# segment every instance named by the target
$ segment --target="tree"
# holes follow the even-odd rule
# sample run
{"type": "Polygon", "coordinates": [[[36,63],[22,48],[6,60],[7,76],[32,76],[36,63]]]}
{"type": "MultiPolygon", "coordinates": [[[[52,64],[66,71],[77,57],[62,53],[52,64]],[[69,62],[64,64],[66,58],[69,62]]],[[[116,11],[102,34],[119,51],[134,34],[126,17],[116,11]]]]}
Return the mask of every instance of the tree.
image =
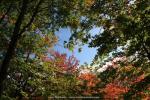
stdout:
{"type": "Polygon", "coordinates": [[[91,6],[88,10],[89,14],[90,15],[85,15],[85,18],[84,23],[90,25],[83,30],[80,30],[71,37],[73,37],[82,41],[86,38],[90,40],[90,47],[98,47],[98,55],[100,56],[106,54],[115,50],[119,47],[121,46],[125,46],[126,45],[125,51],[128,56],[133,55],[138,54],[138,57],[144,57],[149,59],[149,45],[147,45],[149,41],[149,24],[147,24],[149,21],[149,13],[148,15],[149,9],[149,2],[148,0],[138,1],[128,1],[124,0],[120,1],[116,1],[96,0],[91,6]],[[100,27],[105,31],[101,31],[99,34],[92,37],[87,35],[90,35],[89,30],[93,29],[93,27],[100,27]],[[81,35],[79,38],[78,35],[80,35],[82,31],[86,31],[86,33],[81,35]]]}
{"type": "MultiPolygon", "coordinates": [[[[89,12],[87,16],[86,13],[84,19],[85,17],[84,23],[85,28],[77,31],[76,34],[72,35],[72,39],[73,38],[80,40],[85,43],[89,43],[90,48],[91,47],[98,47],[98,52],[96,58],[95,56],[95,60],[107,55],[111,52],[116,51],[120,48],[121,48],[126,55],[127,57],[131,57],[130,60],[132,62],[138,66],[145,67],[144,65],[148,63],[149,64],[150,57],[150,53],[149,48],[150,48],[149,43],[150,31],[148,27],[149,27],[150,20],[149,15],[150,10],[149,6],[150,2],[149,0],[141,0],[143,1],[135,0],[106,0],[95,0],[95,1],[85,13],[89,12]],[[90,34],[89,30],[91,30],[94,26],[96,27],[100,27],[104,30],[97,35],[91,37],[90,34]]],[[[149,76],[147,76],[146,81],[149,82],[149,76]]],[[[146,82],[143,84],[148,85],[146,82]]]]}
{"type": "Polygon", "coordinates": [[[49,50],[49,51],[51,55],[51,57],[48,57],[48,56],[41,58],[44,60],[48,62],[52,62],[52,65],[60,68],[63,72],[61,73],[73,74],[77,72],[77,66],[79,65],[79,61],[72,55],[71,57],[70,55],[68,59],[66,54],[62,54],[58,52],[51,50],[49,50]]]}
{"type": "Polygon", "coordinates": [[[79,72],[79,73],[77,77],[78,82],[77,83],[77,88],[76,86],[77,90],[76,91],[77,93],[82,95],[83,96],[97,96],[101,97],[101,93],[100,91],[99,84],[101,84],[101,80],[99,79],[95,73],[94,74],[91,68],[90,70],[90,67],[85,66],[87,65],[82,65],[81,67],[80,65],[79,72]]]}
{"type": "Polygon", "coordinates": [[[27,62],[26,63],[26,58],[22,58],[18,56],[15,58],[12,63],[11,62],[12,67],[10,67],[9,74],[7,75],[6,84],[7,88],[6,86],[4,93],[3,91],[4,96],[12,98],[19,98],[19,99],[31,97],[38,97],[42,96],[47,98],[49,96],[53,97],[54,96],[73,96],[80,95],[76,93],[76,89],[77,79],[76,79],[78,71],[77,73],[77,71],[78,61],[75,57],[71,56],[67,58],[67,55],[65,54],[60,54],[59,52],[51,51],[47,56],[41,55],[39,59],[35,58],[29,58],[27,62]],[[51,56],[48,55],[51,54],[51,56]],[[18,57],[20,58],[18,59],[17,57],[18,57]]]}
{"type": "MultiPolygon", "coordinates": [[[[103,93],[105,99],[123,99],[135,98],[133,99],[141,98],[139,99],[149,98],[149,85],[146,84],[147,80],[147,77],[149,77],[149,69],[148,67],[144,67],[136,66],[128,61],[130,61],[130,60],[124,57],[124,60],[120,60],[117,58],[114,58],[112,61],[108,61],[114,64],[109,65],[104,71],[99,73],[98,76],[101,80],[101,85],[102,87],[100,88],[103,93]],[[118,59],[117,63],[116,61],[118,59]]],[[[103,66],[105,66],[104,64],[103,66]]]]}
{"type": "MultiPolygon", "coordinates": [[[[1,5],[0,10],[0,17],[1,15],[0,24],[2,28],[0,32],[2,36],[1,38],[2,42],[4,39],[5,41],[6,46],[1,50],[2,54],[2,57],[0,71],[0,87],[1,85],[0,92],[0,96],[2,93],[3,87],[3,83],[6,78],[8,69],[9,69],[9,65],[16,51],[17,45],[18,47],[18,42],[22,37],[24,35],[31,32],[33,30],[32,28],[36,27],[36,28],[41,30],[42,32],[45,28],[49,28],[49,32],[50,31],[54,34],[55,31],[62,27],[66,27],[69,26],[74,29],[77,29],[80,19],[80,18],[81,3],[80,1],[75,1],[73,0],[69,2],[67,1],[61,0],[54,0],[50,1],[46,0],[23,0],[19,1],[19,0],[12,1],[2,0],[0,4],[1,5]],[[80,10],[76,10],[79,9],[80,9],[80,10]]],[[[48,34],[47,31],[46,34],[48,34]]]]}
{"type": "MultiPolygon", "coordinates": [[[[51,33],[47,34],[43,34],[46,32],[40,31],[39,28],[37,32],[37,30],[35,31],[28,32],[21,37],[21,40],[18,41],[18,46],[17,44],[15,55],[11,61],[10,64],[11,66],[9,67],[7,77],[4,82],[5,82],[4,87],[3,96],[12,97],[10,98],[19,97],[25,96],[25,98],[29,94],[36,93],[38,93],[34,91],[37,90],[37,87],[41,87],[41,85],[38,79],[40,79],[42,78],[38,73],[44,74],[43,69],[42,69],[40,64],[41,60],[41,59],[38,58],[42,55],[45,55],[48,49],[48,48],[52,48],[53,46],[57,41],[57,37],[51,33]],[[41,67],[41,70],[38,69],[40,69],[41,67]]],[[[50,76],[53,70],[48,70],[50,74],[50,76]]]]}

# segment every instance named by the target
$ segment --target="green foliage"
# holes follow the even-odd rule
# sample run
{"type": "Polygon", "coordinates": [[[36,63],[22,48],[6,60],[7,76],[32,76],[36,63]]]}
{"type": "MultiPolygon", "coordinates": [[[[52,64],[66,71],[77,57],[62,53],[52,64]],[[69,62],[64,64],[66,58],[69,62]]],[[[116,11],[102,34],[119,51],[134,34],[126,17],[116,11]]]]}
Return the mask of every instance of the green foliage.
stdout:
{"type": "MultiPolygon", "coordinates": [[[[55,56],[48,58],[47,55],[49,49],[53,47],[58,40],[54,33],[60,29],[68,27],[71,28],[72,34],[69,43],[65,42],[65,46],[70,50],[73,51],[75,45],[82,45],[85,43],[89,43],[89,47],[97,47],[98,53],[95,58],[94,63],[97,59],[104,63],[103,59],[108,57],[109,54],[115,52],[119,53],[118,47],[120,48],[125,56],[128,57],[128,64],[132,63],[135,67],[129,68],[132,67],[121,63],[119,68],[111,68],[97,75],[101,80],[100,84],[98,80],[96,83],[98,86],[91,87],[87,95],[93,95],[91,89],[95,89],[96,95],[101,95],[102,91],[98,92],[99,88],[102,89],[107,90],[107,86],[113,87],[113,85],[116,81],[120,86],[125,86],[130,89],[125,95],[125,97],[137,96],[139,92],[143,91],[148,94],[149,90],[147,89],[149,81],[149,75],[150,45],[150,13],[150,0],[134,0],[136,1],[128,0],[69,0],[71,1],[63,0],[9,0],[1,0],[0,3],[0,64],[3,64],[4,61],[8,61],[8,64],[4,62],[4,66],[0,66],[0,72],[2,68],[6,68],[5,72],[8,72],[6,80],[4,82],[4,88],[3,95],[0,99],[8,100],[18,97],[43,96],[80,96],[80,92],[83,90],[88,88],[85,84],[81,87],[78,87],[82,90],[78,91],[76,86],[78,82],[77,77],[78,74],[73,67],[77,67],[78,62],[73,58],[67,58],[67,55],[56,53],[55,56]],[[94,36],[90,35],[90,30],[95,27],[100,27],[105,30],[94,36]],[[145,75],[140,81],[134,81],[134,76],[137,78],[141,75],[145,75]],[[131,85],[132,81],[136,83],[131,85]],[[44,56],[47,58],[43,60],[44,56]],[[126,77],[129,79],[126,81],[126,77]],[[145,86],[145,88],[141,87],[145,86]]],[[[90,74],[89,77],[97,77],[90,74]]],[[[118,92],[121,88],[115,88],[118,92]]],[[[79,47],[79,52],[82,50],[79,47]]],[[[2,84],[3,78],[0,84],[2,84]]]]}
{"type": "Polygon", "coordinates": [[[96,0],[88,11],[88,14],[84,16],[86,20],[84,20],[84,23],[89,26],[87,27],[79,30],[76,34],[77,35],[72,35],[73,37],[82,41],[86,37],[89,42],[90,42],[89,46],[92,47],[98,47],[98,57],[104,56],[120,47],[121,46],[125,48],[124,51],[125,52],[127,56],[135,55],[138,54],[138,58],[142,58],[149,59],[149,44],[148,46],[149,40],[149,13],[149,4],[150,4],[149,0],[136,1],[116,0],[96,0]],[[89,34],[89,32],[93,27],[93,25],[97,27],[101,27],[104,31],[99,33],[99,34],[92,37],[87,37],[85,36],[89,34]],[[86,34],[80,35],[80,34],[81,32],[85,32],[86,30],[86,34]],[[79,37],[77,36],[79,35],[81,36],[79,37]],[[87,24],[90,23],[89,25],[87,24]]]}
{"type": "MultiPolygon", "coordinates": [[[[74,96],[79,94],[76,94],[76,81],[77,83],[76,76],[77,72],[72,73],[66,72],[60,68],[62,67],[57,65],[62,62],[59,60],[66,60],[64,59],[60,59],[56,57],[53,61],[49,60],[42,60],[42,58],[38,59],[37,58],[33,58],[27,61],[18,57],[18,58],[13,59],[12,63],[10,64],[12,65],[9,70],[9,73],[7,77],[6,84],[4,85],[8,86],[5,88],[4,94],[11,98],[16,97],[22,97],[41,96],[74,96]]],[[[73,67],[74,68],[76,65],[73,67]]],[[[68,67],[70,66],[65,66],[68,67]]]]}
{"type": "MultiPolygon", "coordinates": [[[[59,62],[59,60],[55,62],[42,62],[41,58],[47,54],[48,49],[53,47],[53,45],[57,42],[57,38],[54,33],[60,29],[60,28],[64,28],[69,27],[74,30],[78,29],[80,22],[81,15],[83,8],[80,0],[73,0],[69,1],[61,0],[51,0],[53,1],[45,0],[10,0],[12,1],[4,0],[0,1],[0,59],[0,65],[1,63],[0,72],[1,76],[0,81],[1,86],[0,91],[0,96],[2,93],[2,88],[4,88],[3,94],[11,97],[36,95],[52,95],[50,96],[59,95],[68,95],[75,94],[70,91],[73,89],[75,76],[63,75],[60,77],[54,78],[54,73],[61,70],[58,68],[57,63],[54,67],[53,63],[59,62]],[[52,90],[52,86],[55,86],[54,90],[52,90]],[[49,81],[51,83],[45,83],[49,81]],[[3,85],[4,82],[4,86],[3,85]]],[[[70,50],[73,50],[73,45],[69,46],[70,50]]]]}

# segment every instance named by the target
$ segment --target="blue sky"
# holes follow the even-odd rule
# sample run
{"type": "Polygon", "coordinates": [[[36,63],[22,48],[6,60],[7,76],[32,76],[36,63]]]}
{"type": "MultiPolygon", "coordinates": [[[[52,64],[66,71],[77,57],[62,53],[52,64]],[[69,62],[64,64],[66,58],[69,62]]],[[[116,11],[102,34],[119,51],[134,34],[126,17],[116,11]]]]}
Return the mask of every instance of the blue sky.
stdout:
{"type": "MultiPolygon", "coordinates": [[[[71,36],[71,33],[69,28],[64,28],[66,29],[60,29],[58,32],[54,33],[58,36],[59,40],[55,47],[54,46],[54,50],[58,51],[62,53],[67,53],[65,54],[70,55],[74,54],[75,57],[80,61],[80,65],[84,64],[86,61],[89,65],[91,63],[97,51],[96,52],[96,48],[89,48],[87,44],[82,47],[82,52],[80,52],[79,54],[78,49],[76,46],[75,48],[73,52],[72,52],[65,48],[63,46],[64,41],[68,41],[70,36],[71,36]]],[[[93,29],[89,32],[93,35],[97,34],[102,30],[99,28],[95,28],[93,29]]]]}

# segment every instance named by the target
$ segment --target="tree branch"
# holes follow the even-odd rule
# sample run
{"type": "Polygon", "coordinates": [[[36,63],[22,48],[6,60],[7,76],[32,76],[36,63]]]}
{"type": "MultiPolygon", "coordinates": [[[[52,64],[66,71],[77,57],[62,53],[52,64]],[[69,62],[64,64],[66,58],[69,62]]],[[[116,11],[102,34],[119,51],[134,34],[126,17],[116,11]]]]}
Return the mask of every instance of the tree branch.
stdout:
{"type": "Polygon", "coordinates": [[[3,16],[1,17],[0,22],[1,23],[5,17],[10,11],[12,6],[12,4],[11,2],[7,10],[3,16]]]}
{"type": "Polygon", "coordinates": [[[25,62],[28,62],[31,52],[30,48],[28,52],[27,51],[27,56],[25,62]]]}
{"type": "Polygon", "coordinates": [[[23,28],[20,32],[19,35],[21,35],[24,31],[25,33],[25,31],[33,22],[38,12],[39,7],[42,2],[42,0],[40,0],[36,7],[30,20],[23,28]]]}
{"type": "Polygon", "coordinates": [[[16,46],[17,46],[17,43],[19,39],[18,34],[20,30],[21,25],[24,19],[25,14],[27,9],[28,0],[23,0],[20,14],[19,15],[15,24],[15,26],[12,37],[11,38],[11,42],[10,40],[9,46],[7,50],[7,52],[5,56],[1,66],[0,69],[0,96],[1,96],[3,91],[4,85],[4,80],[6,79],[7,75],[7,71],[9,67],[10,62],[14,54],[16,46]]]}
{"type": "Polygon", "coordinates": [[[150,53],[146,47],[145,44],[143,44],[143,48],[146,53],[149,60],[150,60],[150,53]]]}

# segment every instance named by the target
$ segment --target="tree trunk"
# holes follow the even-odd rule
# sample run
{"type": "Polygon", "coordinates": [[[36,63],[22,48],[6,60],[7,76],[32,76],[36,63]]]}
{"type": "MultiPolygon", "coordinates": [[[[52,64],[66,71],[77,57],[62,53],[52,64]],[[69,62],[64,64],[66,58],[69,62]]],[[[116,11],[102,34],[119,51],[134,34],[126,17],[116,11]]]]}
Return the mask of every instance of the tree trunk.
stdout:
{"type": "Polygon", "coordinates": [[[15,49],[17,45],[17,43],[19,39],[21,34],[19,34],[21,25],[25,15],[27,8],[27,6],[28,0],[23,0],[22,7],[21,6],[21,11],[15,24],[15,29],[14,27],[13,35],[11,39],[11,42],[9,44],[9,48],[8,46],[7,52],[0,68],[0,96],[1,96],[3,91],[4,85],[4,80],[6,79],[7,75],[7,70],[8,70],[11,59],[13,57],[15,50],[15,49]]]}

